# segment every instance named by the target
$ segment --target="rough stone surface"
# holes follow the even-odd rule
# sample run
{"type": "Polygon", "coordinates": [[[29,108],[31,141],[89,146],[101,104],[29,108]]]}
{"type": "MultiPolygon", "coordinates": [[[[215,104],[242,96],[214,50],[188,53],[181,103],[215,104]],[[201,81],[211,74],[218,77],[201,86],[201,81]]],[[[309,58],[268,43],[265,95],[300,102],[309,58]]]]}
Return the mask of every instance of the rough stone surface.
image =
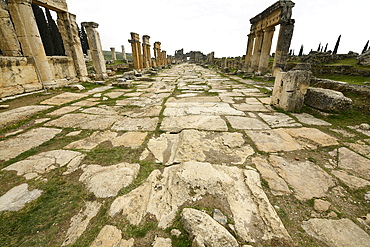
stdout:
{"type": "Polygon", "coordinates": [[[77,149],[90,150],[96,147],[101,143],[105,141],[111,140],[117,137],[117,133],[108,130],[103,132],[99,131],[95,132],[88,137],[71,143],[65,147],[63,148],[68,149],[77,149]]]}
{"type": "Polygon", "coordinates": [[[221,225],[214,220],[207,214],[195,209],[189,208],[184,208],[181,214],[181,220],[183,224],[184,228],[189,234],[194,246],[204,247],[208,246],[213,247],[238,247],[239,245],[235,238],[221,225]]]}
{"type": "Polygon", "coordinates": [[[5,161],[9,160],[30,149],[36,147],[53,138],[63,130],[58,129],[48,128],[36,128],[26,132],[0,142],[0,159],[5,161]]]}
{"type": "Polygon", "coordinates": [[[329,189],[330,188],[335,186],[335,183],[332,177],[315,164],[308,161],[302,162],[284,159],[285,158],[279,156],[271,155],[269,159],[271,164],[280,176],[294,189],[294,193],[296,197],[300,200],[308,200],[313,198],[317,198],[324,197],[329,189]]]}
{"type": "Polygon", "coordinates": [[[134,148],[132,149],[138,148],[142,145],[146,138],[148,134],[147,132],[126,132],[126,133],[111,140],[113,147],[118,147],[120,146],[134,148]]]}
{"type": "Polygon", "coordinates": [[[361,177],[365,179],[370,180],[370,160],[365,158],[350,150],[344,147],[338,149],[339,155],[338,160],[339,158],[338,166],[343,169],[357,176],[361,177]]]}
{"type": "Polygon", "coordinates": [[[351,188],[357,189],[362,188],[368,186],[370,186],[370,182],[364,179],[362,179],[358,177],[350,175],[343,171],[339,171],[335,170],[331,172],[333,173],[332,174],[342,181],[344,183],[351,188]]]}
{"type": "Polygon", "coordinates": [[[321,240],[326,244],[331,247],[356,247],[360,246],[365,247],[370,247],[370,236],[363,230],[355,224],[349,219],[334,220],[318,219],[311,219],[308,221],[303,222],[302,226],[306,233],[317,239],[321,240]]]}
{"type": "Polygon", "coordinates": [[[31,191],[28,190],[28,184],[25,183],[20,185],[13,188],[0,197],[0,212],[5,211],[17,211],[21,209],[25,206],[25,204],[37,199],[42,193],[42,191],[40,190],[35,189],[31,191]]]}
{"type": "Polygon", "coordinates": [[[315,145],[322,147],[338,145],[337,139],[328,135],[317,129],[311,128],[289,128],[285,130],[285,131],[299,142],[302,146],[306,146],[312,149],[312,145],[309,144],[313,143],[315,145]]]}
{"type": "Polygon", "coordinates": [[[165,168],[162,174],[159,170],[153,171],[147,180],[139,187],[127,194],[118,198],[113,202],[109,211],[109,215],[113,216],[119,213],[123,215],[131,224],[138,225],[147,213],[154,215],[158,221],[159,228],[165,228],[171,225],[180,206],[186,202],[200,200],[207,195],[212,195],[225,197],[229,205],[235,224],[235,228],[239,236],[245,241],[254,242],[258,239],[268,240],[274,238],[290,239],[288,234],[261,187],[258,172],[251,170],[243,170],[236,167],[230,167],[218,165],[212,165],[208,163],[190,162],[186,162],[180,165],[175,165],[165,168]]]}
{"type": "Polygon", "coordinates": [[[159,120],[157,117],[153,118],[131,118],[127,117],[122,120],[118,121],[113,125],[112,130],[119,131],[155,131],[157,124],[159,120]]]}
{"type": "Polygon", "coordinates": [[[166,165],[175,164],[185,161],[191,161],[209,162],[216,161],[220,163],[233,164],[243,164],[248,156],[252,155],[255,151],[250,146],[245,144],[242,134],[238,133],[230,133],[226,132],[214,133],[208,133],[203,131],[191,130],[185,130],[178,134],[162,134],[160,137],[149,140],[148,148],[153,154],[157,161],[166,165]]]}
{"type": "Polygon", "coordinates": [[[65,240],[63,241],[62,246],[65,246],[70,245],[75,243],[77,239],[81,236],[88,226],[90,222],[91,219],[96,216],[101,206],[101,203],[97,202],[88,202],[87,200],[85,207],[87,207],[83,210],[81,209],[79,213],[76,215],[72,217],[69,229],[68,229],[65,240]]]}
{"type": "Polygon", "coordinates": [[[90,246],[91,247],[99,247],[97,246],[104,247],[115,247],[120,246],[121,241],[122,239],[122,235],[121,231],[114,226],[109,225],[105,225],[102,229],[99,234],[90,246]]]}
{"type": "Polygon", "coordinates": [[[256,157],[251,160],[261,174],[262,178],[266,180],[271,191],[273,195],[287,195],[292,193],[289,188],[287,184],[278,174],[275,170],[269,163],[267,160],[259,157],[256,157]]]}
{"type": "Polygon", "coordinates": [[[66,106],[64,107],[63,107],[50,113],[48,113],[48,115],[55,116],[60,116],[65,114],[68,113],[72,112],[80,108],[76,106],[66,106]]]}
{"type": "Polygon", "coordinates": [[[270,127],[266,124],[260,120],[255,118],[242,117],[236,116],[227,116],[226,118],[230,123],[232,127],[236,129],[251,130],[270,129],[270,127]]]}
{"type": "Polygon", "coordinates": [[[219,223],[225,226],[227,223],[228,218],[218,209],[215,209],[213,213],[213,219],[219,223]]]}
{"type": "Polygon", "coordinates": [[[227,131],[228,128],[225,122],[221,117],[217,116],[199,116],[195,115],[193,116],[189,116],[169,117],[165,117],[160,128],[165,131],[178,132],[185,129],[209,130],[212,131],[227,131]]]}
{"type": "Polygon", "coordinates": [[[41,104],[54,105],[60,105],[68,103],[82,98],[87,97],[87,94],[75,93],[71,93],[67,92],[53,97],[49,99],[42,101],[41,104]]]}
{"type": "Polygon", "coordinates": [[[276,113],[264,114],[266,113],[260,113],[258,114],[267,124],[273,128],[284,127],[296,127],[303,126],[299,123],[298,123],[293,119],[287,115],[283,113],[278,113],[274,112],[276,113]]]}
{"type": "Polygon", "coordinates": [[[169,238],[167,238],[157,237],[153,243],[152,246],[155,247],[172,247],[172,240],[169,238]]]}
{"type": "Polygon", "coordinates": [[[77,114],[69,114],[65,115],[58,119],[49,122],[44,125],[49,126],[53,126],[67,128],[93,129],[98,129],[102,130],[107,129],[115,122],[116,122],[122,118],[123,117],[118,116],[102,115],[94,115],[79,113],[77,114]]]}
{"type": "Polygon", "coordinates": [[[299,122],[309,125],[327,126],[330,126],[331,124],[323,120],[319,119],[316,118],[309,114],[305,113],[295,114],[297,113],[292,113],[293,116],[297,118],[299,122]]]}
{"type": "Polygon", "coordinates": [[[325,111],[348,111],[353,108],[352,107],[352,101],[351,99],[344,96],[341,92],[335,91],[329,89],[315,88],[309,88],[305,97],[305,99],[304,103],[307,105],[320,110],[325,111]]]}
{"type": "Polygon", "coordinates": [[[34,105],[32,106],[27,106],[21,107],[7,111],[0,113],[0,128],[2,128],[13,122],[21,121],[37,113],[50,109],[53,106],[46,106],[34,105]]]}
{"type": "Polygon", "coordinates": [[[111,197],[116,196],[120,189],[127,186],[131,184],[136,177],[140,168],[140,164],[135,164],[121,163],[116,165],[110,166],[90,165],[84,168],[83,169],[83,173],[79,180],[85,184],[90,192],[94,193],[96,197],[103,198],[111,197]]]}
{"type": "Polygon", "coordinates": [[[315,199],[314,202],[314,208],[316,211],[323,212],[328,211],[331,205],[331,203],[330,202],[319,199],[315,199]]]}
{"type": "Polygon", "coordinates": [[[49,172],[54,169],[66,166],[70,169],[72,169],[79,166],[79,165],[85,156],[79,152],[63,150],[54,150],[35,155],[28,158],[15,163],[3,169],[4,170],[13,171],[11,170],[17,171],[17,175],[20,176],[24,175],[26,179],[30,179],[49,172]]]}
{"type": "Polygon", "coordinates": [[[359,56],[358,59],[358,63],[363,66],[370,66],[370,50],[367,51],[359,56]]]}

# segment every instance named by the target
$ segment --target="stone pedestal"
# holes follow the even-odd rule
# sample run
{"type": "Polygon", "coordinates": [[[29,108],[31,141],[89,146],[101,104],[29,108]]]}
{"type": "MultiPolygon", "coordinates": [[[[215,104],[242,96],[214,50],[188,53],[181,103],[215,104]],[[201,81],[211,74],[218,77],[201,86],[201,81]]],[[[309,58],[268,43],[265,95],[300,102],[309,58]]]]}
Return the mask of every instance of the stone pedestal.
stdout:
{"type": "Polygon", "coordinates": [[[76,21],[76,16],[67,12],[59,12],[58,15],[58,21],[57,19],[59,29],[62,37],[66,55],[69,57],[71,57],[74,64],[75,70],[77,75],[81,81],[88,81],[89,79],[81,43],[79,35],[78,28],[76,21]]]}
{"type": "Polygon", "coordinates": [[[99,24],[94,22],[83,22],[82,24],[85,28],[88,39],[89,48],[91,52],[91,55],[95,72],[96,72],[96,79],[99,80],[104,80],[108,78],[108,76],[106,70],[105,60],[103,54],[101,42],[99,34],[96,28],[98,28],[99,24]]]}
{"type": "Polygon", "coordinates": [[[143,70],[143,59],[142,55],[140,38],[139,34],[131,32],[131,38],[132,39],[128,40],[131,44],[132,50],[132,55],[135,69],[140,71],[143,70]]]}
{"type": "Polygon", "coordinates": [[[151,66],[151,61],[150,44],[150,36],[146,35],[144,35],[143,38],[143,42],[142,46],[143,50],[143,64],[144,68],[150,68],[151,66]]]}
{"type": "Polygon", "coordinates": [[[110,48],[111,52],[111,56],[113,61],[117,60],[116,55],[115,48],[113,47],[110,48]]]}
{"type": "Polygon", "coordinates": [[[121,45],[122,54],[123,58],[123,61],[127,63],[127,55],[126,54],[124,45],[121,45]]]}
{"type": "Polygon", "coordinates": [[[8,5],[9,11],[12,17],[17,36],[22,48],[23,54],[25,56],[31,57],[35,64],[35,66],[41,81],[44,82],[52,82],[54,77],[45,52],[39,31],[36,22],[31,5],[33,0],[9,0],[8,5]]]}
{"type": "Polygon", "coordinates": [[[280,72],[276,75],[274,87],[271,102],[271,104],[277,107],[286,111],[293,112],[300,110],[302,108],[304,101],[304,97],[308,89],[312,74],[310,71],[300,70],[293,70],[295,71],[284,72],[280,72]]]}

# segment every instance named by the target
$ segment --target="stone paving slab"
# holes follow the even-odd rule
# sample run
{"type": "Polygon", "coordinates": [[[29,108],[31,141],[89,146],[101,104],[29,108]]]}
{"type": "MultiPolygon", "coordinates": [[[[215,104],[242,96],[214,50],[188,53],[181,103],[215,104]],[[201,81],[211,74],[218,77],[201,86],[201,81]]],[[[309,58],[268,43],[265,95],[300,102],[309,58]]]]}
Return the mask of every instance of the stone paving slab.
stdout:
{"type": "Polygon", "coordinates": [[[0,160],[6,161],[16,157],[22,153],[40,145],[50,140],[62,131],[61,129],[49,128],[35,128],[23,133],[0,142],[0,160]]]}
{"type": "Polygon", "coordinates": [[[75,101],[88,96],[88,94],[78,93],[73,93],[67,92],[53,97],[49,99],[42,101],[41,104],[54,105],[62,105],[70,102],[75,101]]]}
{"type": "Polygon", "coordinates": [[[247,130],[253,130],[270,129],[270,127],[265,123],[258,119],[254,118],[247,117],[231,116],[226,116],[226,118],[230,123],[232,127],[236,129],[247,130]]]}
{"type": "Polygon", "coordinates": [[[162,130],[174,132],[179,132],[185,129],[210,130],[208,131],[227,131],[228,129],[226,122],[222,118],[218,116],[203,116],[194,115],[190,116],[168,117],[164,118],[160,128],[162,130]]]}
{"type": "Polygon", "coordinates": [[[266,107],[261,104],[249,104],[244,103],[240,104],[233,104],[233,107],[235,107],[235,109],[246,112],[248,111],[255,112],[268,112],[272,111],[266,108],[266,107]]]}
{"type": "Polygon", "coordinates": [[[123,118],[119,116],[101,115],[95,115],[80,113],[76,113],[78,114],[68,114],[63,116],[58,119],[49,122],[44,125],[49,126],[53,126],[65,128],[70,128],[91,129],[97,130],[102,129],[100,130],[111,128],[112,124],[122,119],[123,118]]]}
{"type": "Polygon", "coordinates": [[[156,117],[152,118],[145,117],[147,118],[136,118],[124,117],[124,118],[120,120],[115,122],[116,123],[112,126],[112,130],[119,131],[155,131],[159,120],[160,119],[156,117]]]}
{"type": "Polygon", "coordinates": [[[10,110],[0,113],[0,128],[4,128],[7,125],[13,122],[24,120],[40,112],[45,111],[53,107],[51,106],[32,105],[30,106],[25,106],[10,110]]]}
{"type": "Polygon", "coordinates": [[[230,115],[243,116],[246,114],[241,111],[236,110],[226,103],[218,103],[207,102],[203,103],[166,103],[166,107],[164,111],[164,116],[170,116],[174,117],[178,116],[197,115],[230,115]]]}
{"type": "Polygon", "coordinates": [[[17,171],[17,175],[20,176],[24,175],[25,179],[31,179],[43,174],[50,172],[52,170],[66,166],[69,170],[79,166],[82,160],[85,156],[79,152],[63,150],[54,150],[52,151],[44,152],[27,158],[27,159],[17,162],[3,169],[9,171],[17,171]]]}
{"type": "Polygon", "coordinates": [[[41,196],[42,192],[42,191],[37,189],[31,190],[33,191],[28,190],[28,184],[24,183],[13,188],[0,197],[0,212],[5,211],[17,211],[21,209],[25,206],[25,204],[37,199],[37,198],[41,196]]]}
{"type": "Polygon", "coordinates": [[[299,122],[310,125],[326,126],[330,126],[331,124],[323,120],[319,119],[316,118],[311,115],[307,114],[308,113],[304,113],[298,114],[292,113],[293,116],[297,118],[299,122]]]}
{"type": "Polygon", "coordinates": [[[253,148],[247,144],[246,144],[242,134],[238,133],[220,132],[211,132],[192,130],[185,130],[178,134],[163,134],[159,137],[150,139],[148,145],[148,149],[154,156],[157,162],[169,165],[187,161],[213,162],[229,164],[243,164],[247,158],[254,153],[253,148]]]}
{"type": "Polygon", "coordinates": [[[286,127],[296,127],[303,126],[299,123],[297,123],[294,119],[283,113],[273,112],[275,113],[264,114],[266,113],[260,113],[258,114],[267,124],[273,128],[286,127]]]}

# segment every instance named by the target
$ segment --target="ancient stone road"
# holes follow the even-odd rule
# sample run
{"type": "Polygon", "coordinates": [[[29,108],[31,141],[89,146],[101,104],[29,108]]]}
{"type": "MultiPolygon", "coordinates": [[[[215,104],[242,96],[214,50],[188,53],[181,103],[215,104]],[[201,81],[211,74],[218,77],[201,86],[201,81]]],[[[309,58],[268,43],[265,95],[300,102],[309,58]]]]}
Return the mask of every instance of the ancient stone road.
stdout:
{"type": "Polygon", "coordinates": [[[29,189],[27,184],[47,183],[46,175],[59,169],[64,178],[77,175],[79,182],[94,196],[84,199],[84,206],[62,224],[63,239],[53,240],[64,246],[73,244],[92,227],[91,221],[99,217],[112,219],[96,226],[99,230],[85,246],[147,246],[174,246],[179,234],[188,234],[196,246],[290,246],[370,246],[369,228],[370,172],[370,131],[358,132],[306,114],[288,114],[273,110],[265,93],[270,87],[248,80],[232,80],[200,66],[184,64],[160,72],[154,81],[135,81],[136,90],[114,88],[109,86],[99,87],[83,93],[64,93],[43,101],[38,105],[0,112],[0,126],[5,126],[17,119],[23,119],[48,111],[42,118],[33,119],[27,127],[5,133],[5,137],[0,143],[0,160],[8,161],[1,172],[1,177],[12,173],[16,179],[9,189],[0,193],[0,216],[10,211],[25,210],[38,206],[38,199],[44,194],[36,185],[29,189]],[[135,162],[122,162],[111,165],[87,162],[90,153],[102,146],[111,148],[124,147],[132,150],[135,162]],[[121,220],[134,226],[142,226],[149,218],[155,219],[157,237],[142,239],[136,236],[131,238],[115,222],[121,220]],[[151,163],[162,168],[151,171],[134,186],[130,187],[151,163]],[[64,138],[71,141],[53,150],[50,140],[57,142],[64,138]],[[43,149],[14,160],[19,155],[43,144],[43,149]],[[163,230],[170,227],[181,228],[170,233],[163,230]],[[181,227],[177,223],[180,216],[181,227]]]}

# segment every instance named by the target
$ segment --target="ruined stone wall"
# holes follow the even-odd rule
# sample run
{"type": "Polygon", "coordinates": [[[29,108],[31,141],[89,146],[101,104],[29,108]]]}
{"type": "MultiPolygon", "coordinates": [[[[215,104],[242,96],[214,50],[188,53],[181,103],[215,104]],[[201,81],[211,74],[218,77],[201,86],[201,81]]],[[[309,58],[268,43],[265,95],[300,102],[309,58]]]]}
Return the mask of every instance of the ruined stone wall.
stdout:
{"type": "Polygon", "coordinates": [[[12,95],[24,93],[42,89],[42,85],[39,81],[32,59],[28,59],[25,57],[4,57],[0,56],[0,98],[12,95]]]}
{"type": "Polygon", "coordinates": [[[51,56],[53,57],[48,57],[48,61],[50,65],[52,72],[53,75],[56,80],[61,79],[73,79],[76,75],[75,69],[73,64],[73,60],[71,58],[63,56],[51,56]]]}

